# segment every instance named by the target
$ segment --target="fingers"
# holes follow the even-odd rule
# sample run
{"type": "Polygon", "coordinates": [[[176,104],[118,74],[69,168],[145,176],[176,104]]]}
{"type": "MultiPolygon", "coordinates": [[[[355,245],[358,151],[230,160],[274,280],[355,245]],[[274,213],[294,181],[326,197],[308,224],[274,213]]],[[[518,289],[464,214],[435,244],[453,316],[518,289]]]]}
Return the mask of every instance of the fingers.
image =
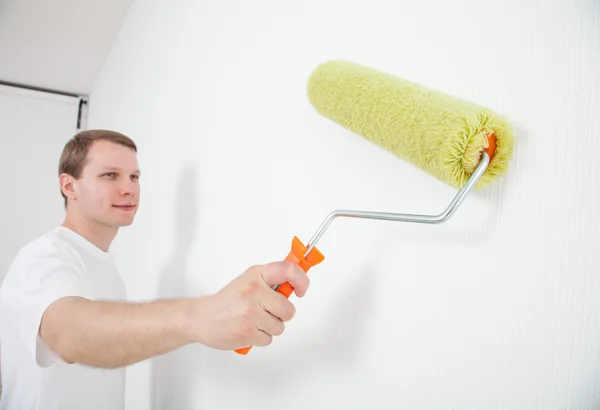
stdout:
{"type": "Polygon", "coordinates": [[[281,321],[284,322],[290,321],[294,316],[296,312],[295,306],[284,296],[278,292],[269,289],[265,295],[262,303],[263,307],[267,312],[281,321]]]}
{"type": "Polygon", "coordinates": [[[263,347],[267,346],[271,344],[273,339],[273,336],[269,335],[261,330],[257,329],[253,338],[250,344],[254,346],[263,347]]]}
{"type": "Polygon", "coordinates": [[[277,317],[263,310],[260,315],[256,318],[255,324],[258,329],[271,336],[280,336],[284,332],[285,326],[283,322],[277,317]]]}
{"type": "Polygon", "coordinates": [[[262,347],[271,344],[274,336],[278,336],[282,334],[284,330],[284,324],[277,318],[265,311],[261,308],[257,308],[251,323],[247,323],[253,328],[247,336],[247,343],[243,343],[245,344],[262,347]]]}
{"type": "Polygon", "coordinates": [[[310,283],[309,277],[298,265],[288,261],[280,261],[265,264],[261,273],[264,280],[270,288],[272,288],[277,285],[287,282],[292,286],[297,297],[303,297],[306,293],[310,283]]]}

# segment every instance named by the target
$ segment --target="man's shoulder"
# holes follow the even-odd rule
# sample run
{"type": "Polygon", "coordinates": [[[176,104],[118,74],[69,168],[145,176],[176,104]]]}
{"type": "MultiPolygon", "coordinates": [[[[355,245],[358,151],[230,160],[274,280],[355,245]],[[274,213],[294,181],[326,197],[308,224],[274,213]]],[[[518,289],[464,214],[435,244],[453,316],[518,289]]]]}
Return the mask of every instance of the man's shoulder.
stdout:
{"type": "Polygon", "coordinates": [[[75,252],[75,248],[71,244],[64,236],[60,234],[59,228],[55,228],[45,232],[24,245],[20,249],[17,254],[17,259],[22,258],[40,257],[61,254],[65,254],[65,256],[73,256],[75,252]]]}
{"type": "Polygon", "coordinates": [[[23,275],[23,271],[41,270],[44,265],[71,264],[79,265],[80,261],[77,251],[67,239],[61,235],[59,230],[56,228],[45,232],[24,245],[19,249],[6,275],[5,282],[10,282],[11,277],[23,275]]]}

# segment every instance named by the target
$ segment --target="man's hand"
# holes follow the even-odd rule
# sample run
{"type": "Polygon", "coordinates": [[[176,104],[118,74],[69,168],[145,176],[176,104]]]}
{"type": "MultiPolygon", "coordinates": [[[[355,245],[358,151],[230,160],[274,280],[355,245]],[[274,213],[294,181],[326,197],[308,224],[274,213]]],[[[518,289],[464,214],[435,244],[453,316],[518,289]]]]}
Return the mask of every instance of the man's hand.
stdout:
{"type": "Polygon", "coordinates": [[[232,350],[248,346],[267,346],[272,342],[273,336],[281,335],[285,328],[284,323],[292,319],[295,314],[295,307],[285,296],[273,290],[276,285],[288,282],[293,286],[296,296],[303,297],[309,286],[309,277],[298,265],[285,261],[251,267],[215,294],[201,298],[191,310],[190,322],[197,341],[209,347],[222,350],[232,350]]]}

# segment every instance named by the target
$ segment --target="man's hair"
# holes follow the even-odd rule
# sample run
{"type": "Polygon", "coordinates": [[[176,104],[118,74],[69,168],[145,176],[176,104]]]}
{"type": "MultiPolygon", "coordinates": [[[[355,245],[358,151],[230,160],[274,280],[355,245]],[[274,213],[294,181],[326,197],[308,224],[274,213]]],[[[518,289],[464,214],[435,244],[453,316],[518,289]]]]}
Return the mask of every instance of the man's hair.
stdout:
{"type": "MultiPolygon", "coordinates": [[[[72,137],[65,145],[60,158],[58,171],[59,176],[63,173],[69,174],[76,179],[79,179],[86,162],[88,152],[91,145],[96,141],[103,140],[119,144],[132,149],[137,153],[137,147],[133,140],[122,134],[114,131],[97,129],[95,130],[88,130],[80,132],[72,137]]],[[[61,189],[61,194],[64,199],[64,205],[67,206],[67,199],[61,189]]]]}

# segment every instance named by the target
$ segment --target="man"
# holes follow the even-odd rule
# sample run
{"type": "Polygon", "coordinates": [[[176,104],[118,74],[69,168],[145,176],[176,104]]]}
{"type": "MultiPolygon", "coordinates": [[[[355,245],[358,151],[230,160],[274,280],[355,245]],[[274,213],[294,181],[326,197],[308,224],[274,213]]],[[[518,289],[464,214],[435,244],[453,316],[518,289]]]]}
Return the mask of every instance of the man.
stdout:
{"type": "Polygon", "coordinates": [[[131,225],[139,205],[140,189],[136,144],[121,133],[103,130],[92,130],[76,134],[65,146],[59,162],[59,182],[66,209],[64,223],[24,246],[17,255],[0,290],[0,301],[6,317],[3,324],[1,358],[3,388],[0,410],[95,410],[119,410],[124,408],[125,367],[192,343],[201,343],[211,348],[232,350],[250,345],[265,346],[284,331],[284,323],[293,317],[295,310],[292,302],[271,288],[288,280],[301,298],[309,286],[308,276],[296,265],[285,261],[251,267],[215,294],[202,297],[134,303],[126,303],[124,285],[112,261],[109,248],[120,227],[131,225]]]}

